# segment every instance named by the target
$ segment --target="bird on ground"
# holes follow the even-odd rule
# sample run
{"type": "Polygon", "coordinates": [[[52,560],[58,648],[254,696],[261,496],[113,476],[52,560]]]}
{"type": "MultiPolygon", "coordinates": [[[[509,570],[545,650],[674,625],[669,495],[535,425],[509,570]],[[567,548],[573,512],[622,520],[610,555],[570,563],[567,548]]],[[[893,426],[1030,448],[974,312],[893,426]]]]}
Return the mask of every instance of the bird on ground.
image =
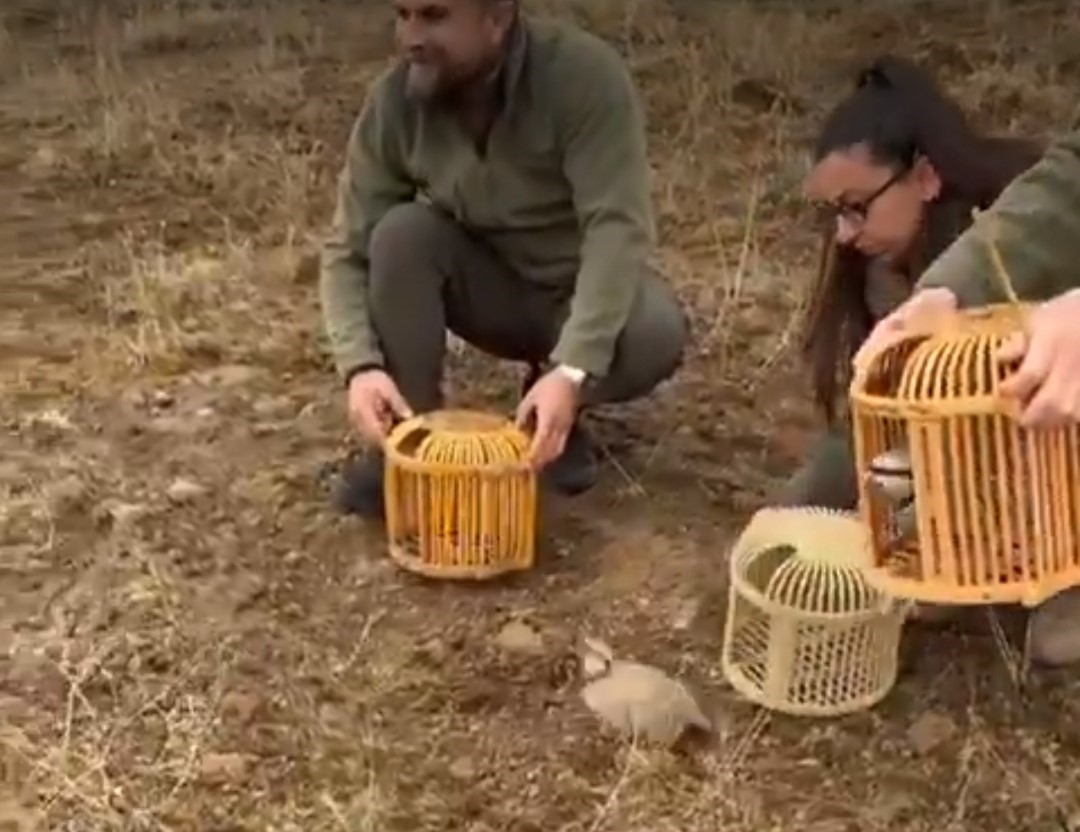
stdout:
{"type": "Polygon", "coordinates": [[[581,691],[582,698],[588,708],[604,722],[620,732],[653,744],[672,746],[690,726],[707,732],[712,730],[712,724],[685,686],[656,667],[615,658],[610,647],[602,641],[586,637],[582,660],[584,676],[588,681],[581,691]]]}

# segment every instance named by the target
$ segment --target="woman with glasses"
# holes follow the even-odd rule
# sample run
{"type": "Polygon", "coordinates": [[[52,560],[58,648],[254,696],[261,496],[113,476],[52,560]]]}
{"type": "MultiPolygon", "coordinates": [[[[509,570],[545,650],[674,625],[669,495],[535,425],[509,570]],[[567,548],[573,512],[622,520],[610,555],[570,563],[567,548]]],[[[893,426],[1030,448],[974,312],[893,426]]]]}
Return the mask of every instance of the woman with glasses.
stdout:
{"type": "Polygon", "coordinates": [[[1039,159],[1043,148],[1036,142],[979,135],[968,123],[961,108],[941,90],[932,75],[902,58],[884,57],[861,72],[855,89],[828,115],[819,134],[805,191],[827,221],[823,260],[811,300],[804,341],[816,401],[825,416],[827,433],[777,497],[780,504],[853,509],[858,495],[845,405],[853,356],[876,323],[908,297],[921,272],[970,225],[973,209],[989,206],[1010,181],[1039,159]]]}

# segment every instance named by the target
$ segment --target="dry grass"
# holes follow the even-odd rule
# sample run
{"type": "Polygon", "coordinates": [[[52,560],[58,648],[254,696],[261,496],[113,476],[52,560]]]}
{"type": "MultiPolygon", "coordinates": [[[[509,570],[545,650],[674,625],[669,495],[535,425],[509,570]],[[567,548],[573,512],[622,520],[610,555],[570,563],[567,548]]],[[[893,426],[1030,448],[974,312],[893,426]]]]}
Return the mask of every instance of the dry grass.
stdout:
{"type": "MultiPolygon", "coordinates": [[[[575,17],[617,44],[632,64],[649,106],[663,266],[694,315],[695,345],[684,372],[650,400],[609,416],[599,427],[610,460],[603,488],[575,504],[555,506],[543,568],[510,584],[481,591],[415,582],[389,568],[369,532],[326,508],[325,478],[348,444],[339,395],[320,343],[313,254],[326,221],[343,143],[365,83],[387,57],[385,4],[273,0],[228,6],[194,0],[15,0],[0,9],[0,383],[0,663],[1,828],[19,830],[559,830],[563,832],[741,830],[1065,830],[1080,810],[1071,775],[1080,759],[1072,681],[1043,674],[1019,693],[995,653],[996,631],[912,631],[901,684],[875,712],[824,724],[764,716],[738,700],[717,676],[725,544],[791,463],[812,423],[790,344],[816,250],[797,195],[814,122],[847,85],[854,65],[883,47],[929,61],[986,127],[1037,132],[1061,131],[1076,121],[1080,20],[1063,2],[810,4],[560,0],[532,4],[575,17]],[[570,645],[582,631],[602,633],[619,651],[687,675],[704,693],[721,727],[712,743],[670,754],[631,748],[603,734],[578,704],[570,645]],[[541,658],[504,652],[492,637],[511,616],[531,619],[548,645],[541,658]]],[[[451,368],[455,389],[468,398],[505,396],[506,367],[486,386],[471,381],[487,360],[467,351],[451,368]]]]}

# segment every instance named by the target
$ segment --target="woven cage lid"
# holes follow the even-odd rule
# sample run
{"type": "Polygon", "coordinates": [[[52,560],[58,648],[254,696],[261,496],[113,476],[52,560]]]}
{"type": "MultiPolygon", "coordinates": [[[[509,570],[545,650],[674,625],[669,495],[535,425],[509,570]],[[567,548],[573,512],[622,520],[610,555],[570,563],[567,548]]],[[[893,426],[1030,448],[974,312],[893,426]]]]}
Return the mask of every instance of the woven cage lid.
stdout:
{"type": "Polygon", "coordinates": [[[429,463],[438,465],[473,469],[523,465],[527,459],[530,441],[527,436],[511,421],[502,416],[483,412],[460,409],[445,409],[422,414],[401,422],[392,429],[386,443],[387,456],[395,459],[429,463]]]}
{"type": "Polygon", "coordinates": [[[854,513],[811,507],[763,508],[755,516],[737,543],[733,554],[735,571],[745,590],[757,595],[767,605],[810,614],[843,616],[886,611],[893,600],[868,583],[865,570],[871,565],[870,532],[854,513]]]}
{"type": "Polygon", "coordinates": [[[957,399],[977,400],[996,397],[1000,385],[1016,368],[997,360],[998,350],[1014,335],[1023,329],[1031,305],[1010,303],[993,305],[957,312],[914,330],[906,337],[875,355],[856,380],[854,391],[911,402],[928,402],[957,399]]]}

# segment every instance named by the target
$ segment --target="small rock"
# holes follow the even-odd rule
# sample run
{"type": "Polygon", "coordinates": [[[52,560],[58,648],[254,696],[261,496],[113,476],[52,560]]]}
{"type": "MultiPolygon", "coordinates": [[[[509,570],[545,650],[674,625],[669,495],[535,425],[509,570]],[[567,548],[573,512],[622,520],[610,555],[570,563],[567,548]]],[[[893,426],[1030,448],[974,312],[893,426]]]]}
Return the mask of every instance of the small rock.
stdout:
{"type": "Polygon", "coordinates": [[[292,415],[294,410],[294,406],[292,401],[289,397],[283,396],[268,397],[258,399],[253,406],[253,410],[256,415],[269,419],[272,419],[292,415]]]}
{"type": "Polygon", "coordinates": [[[934,712],[928,712],[921,715],[911,726],[908,731],[908,739],[917,753],[924,755],[929,753],[952,738],[956,731],[956,726],[952,719],[946,715],[934,712]]]}
{"type": "Polygon", "coordinates": [[[462,356],[468,351],[468,344],[458,336],[448,330],[446,334],[445,342],[447,350],[455,356],[462,356]]]}
{"type": "Polygon", "coordinates": [[[32,176],[47,175],[55,171],[60,165],[62,160],[60,155],[54,147],[47,145],[43,145],[37,148],[25,161],[22,168],[24,172],[32,176]]]}
{"type": "Polygon", "coordinates": [[[197,382],[206,386],[219,387],[233,387],[251,383],[260,373],[255,367],[239,364],[232,365],[224,365],[198,374],[194,377],[197,382]]]}
{"type": "Polygon", "coordinates": [[[701,604],[700,599],[691,599],[685,601],[679,605],[675,612],[672,622],[673,629],[677,631],[686,631],[691,627],[700,610],[701,604]]]}
{"type": "Polygon", "coordinates": [[[132,388],[123,392],[120,396],[120,401],[128,410],[135,411],[144,410],[152,399],[144,391],[136,388],[132,388]]]}
{"type": "Polygon", "coordinates": [[[77,510],[85,505],[88,489],[86,483],[76,475],[70,475],[50,484],[47,490],[49,505],[53,514],[58,515],[77,510]]]}
{"type": "Polygon", "coordinates": [[[437,666],[442,665],[449,658],[451,651],[445,642],[440,638],[435,638],[418,647],[416,654],[418,658],[432,665],[437,666]]]}
{"type": "Polygon", "coordinates": [[[476,766],[470,758],[463,757],[453,761],[449,767],[449,774],[456,779],[471,781],[476,779],[476,766]]]}
{"type": "Polygon", "coordinates": [[[282,422],[257,422],[251,426],[252,435],[256,437],[265,437],[279,432],[283,430],[285,426],[282,422]]]}
{"type": "Polygon", "coordinates": [[[192,480],[184,478],[177,478],[169,487],[167,491],[167,495],[170,500],[177,503],[185,503],[190,502],[206,494],[207,490],[204,486],[192,480]]]}
{"type": "Polygon", "coordinates": [[[152,395],[152,403],[154,407],[161,409],[166,409],[172,406],[175,401],[174,396],[166,391],[156,390],[152,395]]]}
{"type": "Polygon", "coordinates": [[[190,437],[206,429],[207,425],[205,421],[182,415],[168,415],[151,419],[147,424],[148,428],[155,433],[190,437]]]}
{"type": "Polygon", "coordinates": [[[226,753],[211,753],[204,756],[200,766],[200,774],[203,780],[209,783],[220,784],[234,782],[246,776],[255,761],[252,755],[231,752],[226,753]]]}
{"type": "Polygon", "coordinates": [[[29,417],[28,421],[31,426],[39,426],[50,427],[60,431],[69,431],[74,429],[74,424],[68,415],[54,409],[50,409],[39,413],[33,414],[29,417]]]}
{"type": "Polygon", "coordinates": [[[220,705],[221,716],[225,719],[234,720],[243,724],[250,723],[260,706],[260,700],[255,694],[243,691],[231,691],[223,696],[220,705]]]}
{"type": "Polygon", "coordinates": [[[321,726],[329,732],[339,734],[348,732],[354,724],[354,720],[350,718],[349,712],[343,706],[333,703],[323,703],[318,709],[318,719],[321,726]]]}
{"type": "Polygon", "coordinates": [[[17,463],[5,460],[0,462],[0,484],[14,486],[24,478],[24,474],[21,466],[17,463]]]}
{"type": "Polygon", "coordinates": [[[102,503],[95,512],[96,518],[100,521],[110,522],[114,528],[127,528],[147,514],[147,506],[140,504],[128,503],[117,500],[109,500],[102,503]]]}
{"type": "Polygon", "coordinates": [[[508,652],[532,654],[534,655],[543,653],[544,648],[543,639],[539,632],[529,625],[523,622],[516,620],[505,625],[496,637],[496,642],[500,648],[508,652]]]}

